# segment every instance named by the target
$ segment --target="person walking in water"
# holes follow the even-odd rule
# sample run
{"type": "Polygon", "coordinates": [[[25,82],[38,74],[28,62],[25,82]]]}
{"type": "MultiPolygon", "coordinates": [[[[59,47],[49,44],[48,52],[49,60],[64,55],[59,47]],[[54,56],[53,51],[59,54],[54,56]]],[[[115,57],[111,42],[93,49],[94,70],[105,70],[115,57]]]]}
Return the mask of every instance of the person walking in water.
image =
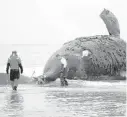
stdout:
{"type": "Polygon", "coordinates": [[[9,67],[10,69],[10,77],[11,85],[13,90],[17,90],[18,84],[18,80],[20,77],[20,72],[21,70],[21,75],[23,72],[23,68],[20,57],[19,58],[16,51],[12,51],[12,53],[10,57],[9,56],[6,69],[6,73],[9,74],[9,67]],[[19,69],[20,67],[20,70],[19,69]]]}
{"type": "Polygon", "coordinates": [[[68,86],[68,83],[66,79],[68,70],[67,67],[67,60],[63,57],[58,54],[56,57],[58,58],[59,61],[60,59],[61,64],[60,77],[61,86],[68,86]]]}

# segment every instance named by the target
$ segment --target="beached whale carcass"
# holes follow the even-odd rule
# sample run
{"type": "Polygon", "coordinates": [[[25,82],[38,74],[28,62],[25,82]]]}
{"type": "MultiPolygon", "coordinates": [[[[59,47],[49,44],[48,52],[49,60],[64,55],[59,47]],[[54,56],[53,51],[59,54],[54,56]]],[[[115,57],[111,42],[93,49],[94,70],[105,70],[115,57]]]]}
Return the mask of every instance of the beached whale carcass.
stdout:
{"type": "Polygon", "coordinates": [[[103,75],[114,76],[119,76],[121,72],[126,70],[126,42],[120,38],[120,33],[119,24],[117,19],[113,13],[108,10],[104,9],[100,15],[100,16],[104,22],[108,30],[109,34],[110,35],[99,35],[87,37],[80,37],[73,40],[64,44],[61,48],[52,55],[47,62],[44,69],[44,74],[46,78],[47,81],[52,81],[56,80],[59,76],[61,64],[57,57],[56,57],[58,54],[65,57],[67,60],[67,67],[69,68],[68,77],[69,78],[71,79],[75,77],[82,78],[89,80],[90,76],[99,76],[103,75]],[[83,51],[88,51],[88,55],[83,57],[84,58],[81,57],[83,51]]]}

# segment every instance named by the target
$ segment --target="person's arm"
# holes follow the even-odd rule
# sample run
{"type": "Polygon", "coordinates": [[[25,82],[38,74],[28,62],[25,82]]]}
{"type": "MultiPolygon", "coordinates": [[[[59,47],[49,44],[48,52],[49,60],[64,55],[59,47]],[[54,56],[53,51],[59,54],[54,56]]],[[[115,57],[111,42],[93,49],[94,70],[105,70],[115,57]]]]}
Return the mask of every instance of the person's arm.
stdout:
{"type": "Polygon", "coordinates": [[[21,75],[23,72],[23,67],[21,61],[21,60],[22,59],[18,58],[18,64],[21,71],[21,75]]]}
{"type": "Polygon", "coordinates": [[[9,58],[7,63],[6,70],[7,75],[9,73],[9,69],[10,65],[9,58]]]}
{"type": "Polygon", "coordinates": [[[22,74],[23,72],[23,67],[21,63],[20,62],[19,67],[21,71],[22,74]]]}

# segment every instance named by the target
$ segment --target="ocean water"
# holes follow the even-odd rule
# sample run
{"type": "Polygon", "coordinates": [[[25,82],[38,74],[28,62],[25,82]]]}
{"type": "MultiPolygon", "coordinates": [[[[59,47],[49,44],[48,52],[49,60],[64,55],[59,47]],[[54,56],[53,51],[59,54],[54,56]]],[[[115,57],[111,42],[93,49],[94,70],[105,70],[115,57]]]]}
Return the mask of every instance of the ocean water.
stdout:
{"type": "Polygon", "coordinates": [[[69,86],[67,87],[61,87],[58,79],[57,81],[44,85],[19,85],[18,90],[16,91],[12,91],[10,86],[6,85],[7,86],[0,86],[0,117],[126,117],[126,82],[121,81],[109,82],[105,82],[99,81],[101,82],[85,81],[76,81],[72,80],[71,82],[69,79],[69,86]]]}

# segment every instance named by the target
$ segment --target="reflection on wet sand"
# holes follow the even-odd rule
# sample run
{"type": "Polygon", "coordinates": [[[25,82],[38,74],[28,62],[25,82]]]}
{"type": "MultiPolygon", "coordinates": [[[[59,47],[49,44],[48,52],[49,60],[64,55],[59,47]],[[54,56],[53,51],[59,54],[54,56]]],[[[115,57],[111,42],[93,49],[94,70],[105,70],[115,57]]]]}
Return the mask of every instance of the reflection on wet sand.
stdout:
{"type": "Polygon", "coordinates": [[[0,87],[0,117],[126,117],[125,112],[126,114],[126,87],[125,83],[117,82],[112,83],[98,82],[88,82],[76,81],[72,82],[72,80],[70,84],[68,87],[57,87],[59,86],[59,82],[54,82],[54,86],[53,84],[49,84],[44,87],[42,85],[41,87],[37,85],[20,85],[17,92],[11,91],[11,88],[6,91],[7,92],[3,91],[4,87],[0,87]]]}
{"type": "Polygon", "coordinates": [[[18,117],[22,117],[22,114],[21,116],[23,109],[23,102],[24,102],[23,98],[21,94],[15,91],[11,91],[11,93],[6,95],[5,98],[6,102],[5,100],[5,105],[4,110],[6,115],[7,113],[8,117],[16,117],[14,116],[18,117]]]}

